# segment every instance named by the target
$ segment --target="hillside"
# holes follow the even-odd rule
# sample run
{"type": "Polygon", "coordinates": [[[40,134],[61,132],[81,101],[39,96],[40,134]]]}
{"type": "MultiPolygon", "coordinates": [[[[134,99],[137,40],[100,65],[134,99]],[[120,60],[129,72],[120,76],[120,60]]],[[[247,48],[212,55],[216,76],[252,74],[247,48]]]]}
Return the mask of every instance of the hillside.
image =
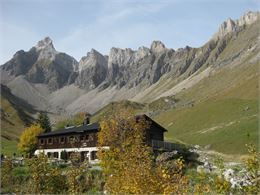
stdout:
{"type": "Polygon", "coordinates": [[[16,145],[20,135],[24,127],[28,125],[34,121],[34,118],[31,116],[37,112],[35,111],[33,107],[23,100],[13,95],[10,90],[6,86],[2,85],[1,86],[1,140],[1,151],[6,154],[7,152],[7,154],[12,151],[15,151],[16,145]]]}
{"type": "Polygon", "coordinates": [[[37,109],[59,114],[74,114],[78,112],[87,111],[93,114],[94,113],[111,102],[128,99],[136,102],[145,103],[151,102],[161,97],[165,97],[175,95],[185,89],[190,88],[201,80],[214,74],[224,67],[236,67],[236,63],[242,60],[247,62],[252,61],[256,62],[256,57],[250,54],[256,54],[258,49],[257,44],[258,27],[259,19],[259,12],[247,12],[240,18],[236,20],[229,19],[221,24],[219,30],[201,47],[195,48],[188,46],[176,50],[169,48],[160,41],[153,41],[149,48],[142,46],[135,50],[128,48],[124,49],[112,47],[108,55],[104,55],[93,49],[84,56],[78,62],[72,57],[56,50],[52,41],[48,36],[40,41],[28,51],[17,51],[11,60],[2,65],[0,69],[1,75],[1,82],[10,88],[13,94],[29,102],[37,109]]]}
{"type": "Polygon", "coordinates": [[[178,94],[178,98],[184,100],[192,100],[193,103],[187,106],[180,106],[179,108],[171,109],[155,117],[157,121],[167,127],[169,131],[166,136],[168,140],[173,140],[177,139],[190,144],[199,144],[221,152],[228,153],[245,153],[246,151],[244,145],[251,142],[258,145],[259,130],[259,101],[258,96],[259,84],[258,80],[259,76],[258,67],[259,69],[259,63],[255,63],[250,65],[241,67],[241,69],[237,69],[233,72],[225,70],[220,71],[218,74],[203,80],[191,88],[184,91],[178,94]]]}
{"type": "Polygon", "coordinates": [[[108,55],[104,55],[93,49],[84,56],[78,62],[72,57],[56,50],[52,41],[48,36],[40,41],[28,51],[21,50],[15,53],[13,57],[0,67],[1,83],[8,87],[1,94],[2,107],[1,116],[6,117],[1,119],[4,139],[17,140],[23,126],[31,122],[30,115],[37,110],[43,110],[52,114],[51,119],[54,123],[60,118],[66,118],[80,112],[87,112],[93,114],[92,121],[97,121],[119,109],[131,108],[137,113],[145,113],[153,118],[169,130],[166,136],[168,140],[184,142],[188,144],[199,144],[211,149],[227,153],[245,153],[244,144],[250,142],[257,143],[258,129],[258,114],[259,69],[260,53],[258,41],[259,35],[259,12],[253,12],[249,11],[236,20],[228,19],[222,23],[214,35],[201,47],[195,48],[188,46],[174,50],[168,47],[160,41],[152,41],[150,48],[142,46],[135,50],[128,48],[124,49],[112,47],[108,55]],[[13,113],[12,117],[8,112],[13,113]]]}
{"type": "Polygon", "coordinates": [[[241,64],[231,71],[227,68],[222,69],[212,76],[203,79],[192,87],[182,91],[174,96],[164,97],[150,103],[143,104],[139,104],[126,102],[122,102],[112,103],[99,111],[93,116],[94,120],[106,114],[117,110],[111,105],[120,105],[119,108],[130,107],[138,113],[145,113],[151,116],[168,130],[165,140],[183,142],[189,144],[198,144],[210,149],[229,154],[242,154],[246,153],[245,144],[250,143],[258,144],[258,140],[259,134],[258,130],[259,124],[258,95],[259,85],[258,81],[259,75],[258,69],[260,63],[249,63],[245,61],[240,61],[241,64]]]}

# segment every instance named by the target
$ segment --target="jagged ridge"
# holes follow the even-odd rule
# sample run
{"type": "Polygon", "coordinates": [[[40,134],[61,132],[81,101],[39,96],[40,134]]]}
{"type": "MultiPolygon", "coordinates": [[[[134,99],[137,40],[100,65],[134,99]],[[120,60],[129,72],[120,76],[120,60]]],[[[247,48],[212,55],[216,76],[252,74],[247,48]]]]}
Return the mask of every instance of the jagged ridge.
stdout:
{"type": "MultiPolygon", "coordinates": [[[[224,65],[235,59],[249,48],[241,48],[241,51],[234,52],[224,59],[219,59],[219,56],[224,52],[227,45],[234,40],[239,33],[258,20],[259,16],[259,12],[247,12],[241,19],[233,21],[229,19],[222,24],[219,31],[203,46],[199,48],[192,48],[188,46],[177,50],[167,48],[164,44],[159,41],[154,41],[149,48],[141,47],[137,50],[115,48],[111,48],[108,56],[103,55],[97,51],[93,49],[78,62],[74,58],[63,53],[57,52],[54,47],[51,39],[47,37],[41,41],[34,47],[27,52],[22,51],[18,51],[11,60],[4,64],[1,68],[1,74],[9,75],[1,77],[3,83],[9,84],[13,79],[21,75],[31,83],[46,84],[51,91],[46,94],[39,93],[46,98],[48,103],[49,95],[54,91],[60,92],[61,88],[64,89],[62,93],[68,95],[65,88],[69,89],[71,85],[78,87],[77,93],[86,95],[73,103],[81,105],[84,99],[95,98],[103,103],[93,102],[98,106],[94,110],[109,102],[118,99],[127,99],[132,98],[166,78],[171,79],[171,84],[166,87],[165,90],[169,89],[178,83],[194,74],[200,73],[208,67],[216,68],[224,65]],[[110,98],[105,97],[107,93],[111,93],[115,94],[110,98]]],[[[73,106],[68,105],[74,102],[65,102],[62,106],[69,106],[70,111],[73,106]]],[[[52,104],[61,106],[58,100],[51,100],[52,104]]],[[[248,47],[255,47],[257,43],[253,43],[248,47]]],[[[46,107],[52,107],[52,105],[46,105],[46,107]]]]}

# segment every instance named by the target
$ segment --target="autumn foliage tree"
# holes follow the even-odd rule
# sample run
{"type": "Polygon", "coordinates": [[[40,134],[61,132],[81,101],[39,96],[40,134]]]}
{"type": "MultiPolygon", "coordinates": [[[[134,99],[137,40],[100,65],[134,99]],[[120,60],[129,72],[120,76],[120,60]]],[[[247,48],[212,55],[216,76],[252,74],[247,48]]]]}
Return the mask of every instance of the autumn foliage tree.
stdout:
{"type": "Polygon", "coordinates": [[[37,136],[44,131],[41,127],[40,124],[33,124],[29,127],[25,128],[25,129],[20,137],[20,142],[18,144],[18,150],[23,153],[29,154],[31,155],[35,150],[37,146],[37,140],[38,142],[37,136]]]}
{"type": "Polygon", "coordinates": [[[100,123],[101,129],[98,136],[99,146],[109,146],[109,150],[100,150],[98,154],[101,161],[101,165],[107,177],[105,188],[111,193],[133,193],[137,194],[144,193],[148,193],[152,191],[147,185],[150,175],[149,171],[152,161],[151,162],[150,148],[144,144],[144,132],[148,125],[141,117],[138,122],[131,112],[124,112],[122,111],[109,119],[105,120],[100,123]]]}
{"type": "MultiPolygon", "coordinates": [[[[101,161],[101,165],[106,176],[106,182],[105,187],[108,192],[114,194],[122,193],[145,194],[150,194],[158,193],[156,194],[167,193],[181,193],[187,183],[183,178],[180,172],[175,172],[171,175],[164,167],[156,166],[153,155],[152,148],[147,145],[145,141],[145,133],[149,125],[144,117],[135,117],[131,110],[123,110],[100,123],[101,129],[98,135],[98,140],[100,148],[98,155],[101,161]],[[181,187],[173,188],[169,187],[175,184],[184,185],[181,187]],[[102,146],[109,146],[109,149],[101,149],[102,146]],[[160,181],[168,179],[167,184],[160,181]]],[[[180,169],[182,169],[183,164],[181,164],[180,169]]]]}
{"type": "Polygon", "coordinates": [[[66,177],[58,167],[52,166],[48,163],[48,158],[45,154],[41,153],[38,156],[30,159],[29,158],[27,163],[29,167],[30,171],[30,178],[28,182],[28,186],[27,193],[32,194],[63,194],[65,193],[67,189],[66,184],[66,177]]]}

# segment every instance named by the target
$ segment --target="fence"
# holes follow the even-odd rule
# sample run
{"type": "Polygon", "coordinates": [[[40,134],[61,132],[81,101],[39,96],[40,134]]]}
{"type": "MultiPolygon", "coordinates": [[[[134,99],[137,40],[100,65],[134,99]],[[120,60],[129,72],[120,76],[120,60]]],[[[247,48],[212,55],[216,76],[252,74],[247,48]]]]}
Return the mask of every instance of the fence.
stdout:
{"type": "Polygon", "coordinates": [[[180,150],[182,148],[180,144],[178,144],[167,142],[156,140],[152,140],[152,147],[155,149],[162,149],[170,151],[175,150],[180,150]]]}

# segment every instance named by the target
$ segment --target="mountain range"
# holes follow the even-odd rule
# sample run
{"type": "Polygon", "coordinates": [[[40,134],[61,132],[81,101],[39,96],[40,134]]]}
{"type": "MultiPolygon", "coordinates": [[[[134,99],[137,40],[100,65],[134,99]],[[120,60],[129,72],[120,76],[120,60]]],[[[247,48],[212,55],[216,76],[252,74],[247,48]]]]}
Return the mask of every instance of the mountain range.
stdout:
{"type": "MultiPolygon", "coordinates": [[[[56,50],[51,39],[47,37],[40,41],[28,51],[21,50],[15,53],[12,59],[0,66],[2,86],[13,95],[29,104],[36,110],[46,111],[58,115],[70,115],[81,111],[88,112],[93,114],[111,102],[126,100],[137,102],[143,110],[171,129],[171,121],[174,114],[170,113],[176,110],[190,108],[202,105],[206,102],[212,102],[220,100],[234,98],[246,100],[258,100],[258,80],[259,74],[258,70],[260,57],[258,40],[259,34],[259,12],[252,12],[248,11],[239,19],[235,20],[229,19],[221,24],[217,32],[202,46],[198,48],[186,47],[175,50],[167,47],[160,41],[152,41],[150,48],[142,46],[135,50],[128,48],[124,49],[112,47],[108,55],[104,55],[94,49],[89,52],[78,61],[69,55],[56,50]]],[[[201,127],[198,131],[204,129],[207,133],[207,127],[201,127]]],[[[2,99],[4,91],[0,91],[2,99]]],[[[183,141],[183,136],[177,138],[183,141]]],[[[209,124],[215,126],[220,124],[209,124]]]]}

